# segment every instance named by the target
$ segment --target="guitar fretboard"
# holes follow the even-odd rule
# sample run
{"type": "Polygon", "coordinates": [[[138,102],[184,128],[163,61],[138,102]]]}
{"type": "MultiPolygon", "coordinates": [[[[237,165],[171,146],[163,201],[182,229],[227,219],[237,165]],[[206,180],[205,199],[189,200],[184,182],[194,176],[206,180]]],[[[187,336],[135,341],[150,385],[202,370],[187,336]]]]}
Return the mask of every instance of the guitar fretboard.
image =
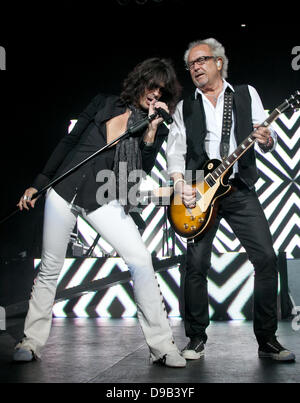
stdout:
{"type": "Polygon", "coordinates": [[[255,140],[254,136],[251,133],[236,149],[233,153],[228,156],[211,174],[211,175],[215,181],[221,176],[228,171],[229,168],[233,166],[233,165],[250,147],[254,144],[255,140]]]}
{"type": "MultiPolygon", "coordinates": [[[[255,143],[255,138],[253,135],[253,131],[237,148],[234,152],[227,157],[212,173],[208,175],[205,179],[209,186],[213,186],[218,178],[225,174],[242,155],[255,143]]],[[[285,101],[284,103],[274,110],[269,116],[260,126],[267,127],[285,110],[290,106],[289,101],[285,101]]]]}

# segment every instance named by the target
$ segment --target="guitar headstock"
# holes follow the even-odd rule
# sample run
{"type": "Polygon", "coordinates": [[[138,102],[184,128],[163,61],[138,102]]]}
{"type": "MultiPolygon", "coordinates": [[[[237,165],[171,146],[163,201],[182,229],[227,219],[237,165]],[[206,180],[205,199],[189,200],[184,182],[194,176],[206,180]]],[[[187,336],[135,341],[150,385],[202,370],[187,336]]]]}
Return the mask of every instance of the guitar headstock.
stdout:
{"type": "Polygon", "coordinates": [[[298,90],[292,95],[291,95],[289,99],[285,100],[286,101],[277,108],[281,113],[282,113],[289,109],[295,110],[300,108],[300,91],[298,90]]]}

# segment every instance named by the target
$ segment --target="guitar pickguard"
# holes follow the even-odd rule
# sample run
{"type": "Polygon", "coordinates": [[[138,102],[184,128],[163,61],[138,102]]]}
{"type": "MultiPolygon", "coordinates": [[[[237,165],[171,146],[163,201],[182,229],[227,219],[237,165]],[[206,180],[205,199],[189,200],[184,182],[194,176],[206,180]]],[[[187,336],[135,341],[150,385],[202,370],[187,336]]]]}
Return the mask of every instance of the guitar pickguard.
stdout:
{"type": "Polygon", "coordinates": [[[205,213],[210,206],[215,195],[220,186],[220,179],[218,179],[215,184],[211,187],[209,187],[205,181],[200,184],[196,184],[196,187],[200,194],[201,194],[201,198],[196,202],[202,212],[205,213]]]}

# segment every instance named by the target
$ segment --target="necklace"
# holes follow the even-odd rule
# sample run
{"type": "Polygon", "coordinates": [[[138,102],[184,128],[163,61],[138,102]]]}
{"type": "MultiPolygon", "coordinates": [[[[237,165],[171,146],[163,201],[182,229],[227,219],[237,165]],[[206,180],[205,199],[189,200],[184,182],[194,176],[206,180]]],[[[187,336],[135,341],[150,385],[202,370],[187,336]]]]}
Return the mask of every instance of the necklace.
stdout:
{"type": "Polygon", "coordinates": [[[214,94],[210,94],[212,95],[207,94],[208,97],[212,97],[213,101],[216,102],[217,102],[217,96],[214,94]]]}
{"type": "Polygon", "coordinates": [[[206,96],[212,98],[213,102],[215,102],[216,104],[218,97],[216,94],[205,94],[206,96]]]}

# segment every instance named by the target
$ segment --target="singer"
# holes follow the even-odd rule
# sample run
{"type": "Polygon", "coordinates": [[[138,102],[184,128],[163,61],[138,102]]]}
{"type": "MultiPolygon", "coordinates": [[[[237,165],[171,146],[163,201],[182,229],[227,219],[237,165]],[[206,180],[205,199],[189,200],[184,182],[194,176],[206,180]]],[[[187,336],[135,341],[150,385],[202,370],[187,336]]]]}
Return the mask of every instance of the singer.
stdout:
{"type": "Polygon", "coordinates": [[[42,348],[47,343],[52,321],[52,308],[55,296],[57,280],[63,265],[69,239],[78,215],[82,215],[105,240],[110,243],[127,264],[132,276],[139,321],[149,349],[151,362],[173,367],[185,367],[186,361],[180,354],[175,344],[155,275],[150,254],[143,242],[139,232],[130,215],[130,204],[122,205],[118,196],[104,204],[99,206],[95,196],[99,185],[96,181],[97,174],[102,170],[110,170],[119,181],[119,163],[127,163],[128,174],[133,170],[143,170],[148,174],[154,165],[157,154],[168,131],[162,123],[163,119],[160,115],[166,113],[165,119],[174,111],[182,90],[170,61],[157,58],[150,58],[137,65],[124,81],[121,96],[97,95],[82,113],[71,133],[62,138],[40,174],[36,178],[30,188],[26,189],[18,204],[20,210],[33,208],[38,198],[31,200],[32,196],[54,178],[59,176],[102,147],[121,135],[127,129],[147,115],[153,115],[158,108],[158,115],[140,132],[121,140],[68,176],[49,190],[46,197],[44,217],[43,249],[41,267],[33,288],[24,327],[24,338],[16,345],[13,360],[28,362],[41,357],[42,348]]]}

